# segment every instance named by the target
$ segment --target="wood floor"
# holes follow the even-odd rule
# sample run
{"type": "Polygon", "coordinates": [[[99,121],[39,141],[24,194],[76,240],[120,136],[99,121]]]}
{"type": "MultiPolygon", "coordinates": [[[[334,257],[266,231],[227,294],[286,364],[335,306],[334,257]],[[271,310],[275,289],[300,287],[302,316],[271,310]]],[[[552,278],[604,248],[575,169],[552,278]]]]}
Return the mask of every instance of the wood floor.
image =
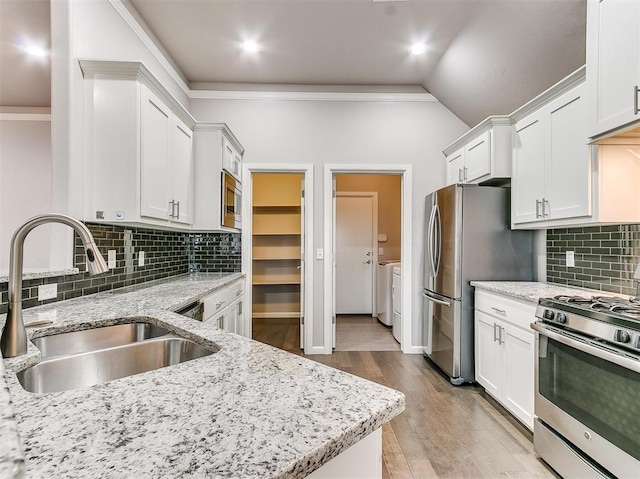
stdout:
{"type": "MultiPolygon", "coordinates": [[[[490,398],[481,387],[470,385],[455,387],[426,359],[418,355],[405,355],[398,351],[342,351],[327,355],[313,355],[308,358],[401,391],[406,395],[406,410],[383,427],[383,479],[436,478],[553,478],[558,477],[536,457],[529,432],[490,398]]],[[[284,337],[276,340],[277,334],[272,326],[268,328],[254,321],[254,338],[297,354],[301,354],[295,333],[297,326],[281,324],[279,328],[284,337]]]]}
{"type": "Polygon", "coordinates": [[[391,328],[386,327],[379,322],[376,318],[369,316],[343,315],[337,316],[336,333],[336,346],[335,351],[400,351],[400,344],[394,339],[391,328]]]}

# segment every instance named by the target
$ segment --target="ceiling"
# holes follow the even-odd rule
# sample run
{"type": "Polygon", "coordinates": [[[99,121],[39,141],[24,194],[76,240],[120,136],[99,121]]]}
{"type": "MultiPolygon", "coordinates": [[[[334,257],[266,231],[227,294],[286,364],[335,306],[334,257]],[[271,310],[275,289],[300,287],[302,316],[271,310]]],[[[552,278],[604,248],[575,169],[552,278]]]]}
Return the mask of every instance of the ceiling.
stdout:
{"type": "MultiPolygon", "coordinates": [[[[490,114],[507,114],[585,63],[586,0],[409,0],[405,1],[329,0],[130,0],[129,8],[136,12],[193,89],[278,89],[347,90],[363,86],[369,91],[410,90],[426,89],[471,127],[490,114]],[[426,41],[430,50],[422,56],[411,56],[407,50],[415,41],[426,41]],[[259,41],[262,52],[250,54],[241,50],[241,41],[249,39],[259,41]]],[[[43,106],[42,84],[49,80],[49,74],[38,70],[38,75],[24,75],[25,60],[7,49],[7,33],[19,34],[21,25],[48,33],[46,0],[0,0],[0,24],[2,72],[0,78],[0,106],[43,106]],[[24,84],[25,77],[36,77],[28,83],[24,84]]]]}

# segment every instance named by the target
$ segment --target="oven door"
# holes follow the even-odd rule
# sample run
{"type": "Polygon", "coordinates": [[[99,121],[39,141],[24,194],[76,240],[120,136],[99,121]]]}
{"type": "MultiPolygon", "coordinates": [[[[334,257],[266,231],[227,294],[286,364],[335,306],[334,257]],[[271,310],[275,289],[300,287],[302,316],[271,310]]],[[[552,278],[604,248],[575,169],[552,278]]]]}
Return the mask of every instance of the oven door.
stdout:
{"type": "Polygon", "coordinates": [[[576,448],[618,478],[638,478],[640,473],[640,360],[618,349],[542,323],[530,325],[538,333],[536,374],[538,386],[535,401],[535,413],[539,419],[576,448]]]}
{"type": "Polygon", "coordinates": [[[228,173],[223,172],[222,177],[222,222],[223,226],[240,229],[241,227],[241,186],[239,182],[228,173]]]}

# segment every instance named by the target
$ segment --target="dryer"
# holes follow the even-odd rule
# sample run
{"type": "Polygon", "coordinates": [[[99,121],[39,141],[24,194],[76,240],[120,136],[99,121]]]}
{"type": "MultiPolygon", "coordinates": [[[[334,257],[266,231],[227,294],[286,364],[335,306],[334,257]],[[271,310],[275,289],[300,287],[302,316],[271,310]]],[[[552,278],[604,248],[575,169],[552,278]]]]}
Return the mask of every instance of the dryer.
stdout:
{"type": "Polygon", "coordinates": [[[377,317],[380,322],[386,326],[392,326],[393,322],[392,284],[393,267],[400,265],[399,260],[386,260],[377,262],[376,281],[376,305],[377,317]]]}

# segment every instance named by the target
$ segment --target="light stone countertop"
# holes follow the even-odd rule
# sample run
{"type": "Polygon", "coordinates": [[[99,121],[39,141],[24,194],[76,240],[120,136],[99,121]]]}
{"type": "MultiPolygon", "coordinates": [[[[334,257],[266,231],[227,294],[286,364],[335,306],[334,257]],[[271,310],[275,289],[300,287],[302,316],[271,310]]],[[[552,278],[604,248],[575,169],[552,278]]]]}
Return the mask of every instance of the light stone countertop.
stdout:
{"type": "MultiPolygon", "coordinates": [[[[69,268],[65,269],[56,271],[48,271],[32,272],[24,273],[22,276],[23,281],[45,278],[61,276],[79,274],[79,268],[69,268]]],[[[0,271],[0,283],[7,283],[9,276],[7,270],[2,270],[4,271],[0,271]]]]}
{"type": "Polygon", "coordinates": [[[484,290],[509,296],[537,304],[540,298],[552,298],[559,295],[581,296],[585,297],[598,296],[614,296],[623,298],[627,298],[630,296],[601,291],[562,285],[551,283],[535,282],[513,281],[471,281],[470,284],[478,289],[484,290]]]}
{"type": "Polygon", "coordinates": [[[38,362],[40,353],[31,342],[26,356],[5,360],[7,388],[0,384],[0,436],[4,439],[0,451],[0,478],[15,477],[15,468],[24,459],[27,478],[62,477],[68,478],[189,477],[293,478],[306,476],[403,411],[406,399],[400,392],[249,339],[217,329],[212,323],[201,323],[170,312],[239,278],[239,274],[199,274],[134,291],[113,291],[24,310],[25,323],[46,318],[55,320],[53,325],[29,330],[30,338],[91,327],[131,322],[131,317],[161,325],[199,343],[220,350],[210,356],[84,389],[45,394],[31,394],[22,389],[14,373],[38,362]],[[11,407],[4,407],[12,398],[16,419],[11,418],[11,407]],[[20,436],[20,445],[15,434],[16,425],[20,436]]]}

